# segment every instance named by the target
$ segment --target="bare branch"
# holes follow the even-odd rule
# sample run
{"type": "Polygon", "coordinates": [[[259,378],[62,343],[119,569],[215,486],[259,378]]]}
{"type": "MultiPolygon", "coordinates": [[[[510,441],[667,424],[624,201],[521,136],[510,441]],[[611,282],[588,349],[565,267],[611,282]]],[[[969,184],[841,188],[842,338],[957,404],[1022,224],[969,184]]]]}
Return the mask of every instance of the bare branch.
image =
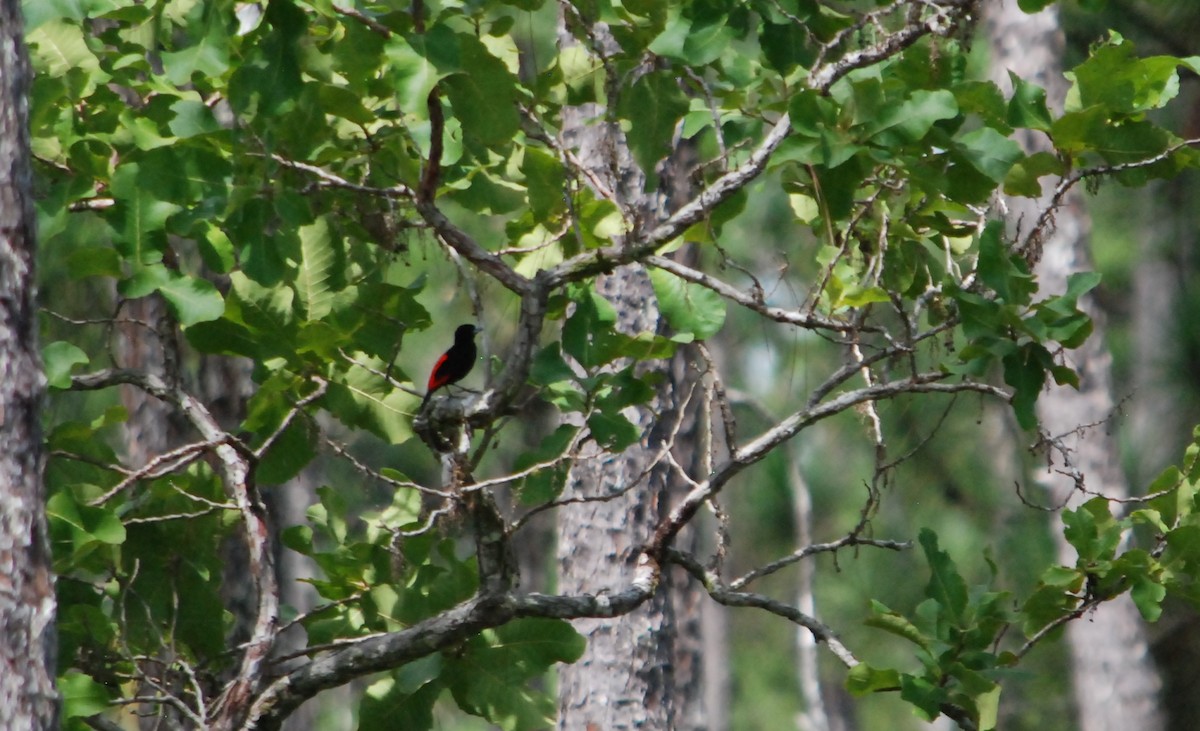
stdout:
{"type": "Polygon", "coordinates": [[[720,584],[717,576],[703,567],[694,557],[675,549],[668,549],[666,556],[671,562],[681,566],[703,584],[712,598],[723,605],[737,607],[754,607],[762,609],[808,629],[819,642],[824,642],[838,659],[848,668],[852,668],[859,664],[858,660],[845,646],[831,628],[815,618],[805,614],[792,606],[759,594],[744,592],[732,591],[720,584]]]}
{"type": "Polygon", "coordinates": [[[829,552],[835,552],[847,547],[862,546],[876,547],[894,551],[910,550],[913,542],[863,538],[852,533],[835,541],[808,545],[787,556],[755,569],[728,584],[731,590],[741,589],[757,579],[770,575],[783,568],[813,555],[829,552]]]}
{"type": "Polygon", "coordinates": [[[972,391],[990,394],[1006,400],[1010,397],[1005,391],[991,385],[973,382],[945,383],[948,374],[933,372],[878,384],[846,392],[826,402],[807,406],[783,420],[739,449],[706,480],[693,490],[661,521],[647,550],[651,555],[660,556],[675,536],[692,518],[697,510],[705,501],[719,492],[728,481],[747,467],[762,459],[775,448],[812,424],[860,404],[912,393],[954,393],[972,391]]]}
{"type": "MultiPolygon", "coordinates": [[[[702,286],[773,321],[814,329],[826,329],[841,332],[849,331],[855,328],[854,324],[824,317],[811,312],[805,312],[767,305],[760,297],[740,290],[717,278],[662,256],[652,255],[645,258],[646,264],[671,273],[685,280],[702,286]]],[[[867,327],[861,331],[872,331],[877,328],[867,327]]]]}
{"type": "Polygon", "coordinates": [[[1062,205],[1066,194],[1080,182],[1086,179],[1119,173],[1151,166],[1164,161],[1181,149],[1200,145],[1200,138],[1190,138],[1172,145],[1161,152],[1146,159],[1113,165],[1101,165],[1083,169],[1075,172],[1059,181],[1049,202],[1039,215],[1035,223],[1019,248],[1026,260],[1031,262],[1040,259],[1042,246],[1045,240],[1053,231],[1055,214],[1062,205]]]}

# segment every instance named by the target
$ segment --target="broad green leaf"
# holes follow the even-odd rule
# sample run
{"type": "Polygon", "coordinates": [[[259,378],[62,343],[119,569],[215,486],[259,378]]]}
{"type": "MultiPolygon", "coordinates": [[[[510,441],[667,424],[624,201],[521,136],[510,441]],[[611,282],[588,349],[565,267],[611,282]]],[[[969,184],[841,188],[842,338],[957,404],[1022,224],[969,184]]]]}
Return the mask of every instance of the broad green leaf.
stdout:
{"type": "Polygon", "coordinates": [[[993,684],[990,689],[975,696],[975,701],[980,731],[992,731],[997,728],[1000,698],[1002,687],[998,684],[993,684]]]}
{"type": "Polygon", "coordinates": [[[1040,179],[1045,176],[1050,175],[1060,176],[1066,172],[1062,161],[1056,156],[1048,152],[1039,152],[1017,161],[1009,171],[1004,180],[1004,192],[1009,195],[1018,195],[1033,198],[1039,198],[1043,192],[1043,185],[1040,179]]]}
{"type": "Polygon", "coordinates": [[[202,78],[213,79],[224,76],[229,67],[230,40],[226,27],[225,19],[221,13],[211,12],[208,17],[206,33],[193,44],[178,51],[161,53],[164,70],[168,79],[177,86],[181,86],[191,81],[193,74],[200,73],[202,78]]]}
{"type": "Polygon", "coordinates": [[[981,173],[994,183],[1002,182],[1014,163],[1023,157],[1020,145],[1014,140],[989,127],[982,127],[957,138],[957,142],[969,162],[981,173]]]}
{"type": "Polygon", "coordinates": [[[540,619],[519,619],[492,630],[487,630],[468,641],[462,654],[447,661],[442,679],[450,688],[460,708],[484,718],[508,731],[531,731],[545,727],[553,719],[554,702],[545,692],[522,687],[530,680],[541,675],[558,662],[574,662],[584,651],[584,639],[565,621],[540,619]]]}
{"type": "Polygon", "coordinates": [[[57,341],[42,347],[42,357],[48,387],[59,389],[68,389],[71,384],[71,372],[76,365],[88,363],[90,359],[84,351],[73,344],[63,341],[57,341]]]}
{"type": "Polygon", "coordinates": [[[1052,123],[1052,117],[1047,107],[1045,90],[1025,80],[1010,71],[1009,75],[1014,91],[1008,106],[1007,123],[1013,127],[1049,131],[1052,123]]]}
{"type": "Polygon", "coordinates": [[[924,594],[938,603],[943,614],[957,625],[964,621],[968,598],[966,584],[948,553],[939,549],[937,535],[930,529],[924,528],[920,531],[919,539],[930,567],[931,577],[924,594]]]}
{"type": "Polygon", "coordinates": [[[179,138],[186,138],[220,131],[221,127],[209,106],[197,99],[179,99],[170,106],[175,117],[169,122],[168,127],[171,133],[179,138]]]}
{"type": "Polygon", "coordinates": [[[1028,430],[1036,427],[1037,421],[1034,405],[1045,382],[1046,373],[1043,360],[1052,360],[1042,346],[1030,343],[1003,358],[1004,374],[1005,383],[1014,388],[1012,403],[1015,415],[1021,428],[1028,430]]]}
{"type": "Polygon", "coordinates": [[[281,484],[293,478],[315,457],[317,436],[310,420],[302,417],[294,420],[280,435],[273,445],[259,461],[255,470],[255,477],[260,484],[268,485],[281,484]]]}
{"type": "Polygon", "coordinates": [[[901,678],[901,698],[911,704],[919,711],[919,715],[927,721],[931,721],[940,715],[940,706],[946,702],[949,694],[948,690],[941,686],[934,684],[923,678],[905,674],[901,678]]]}
{"type": "Polygon", "coordinates": [[[442,83],[453,108],[453,114],[461,121],[464,138],[468,141],[474,140],[487,147],[500,146],[511,142],[519,126],[516,90],[516,80],[503,64],[490,54],[485,46],[472,35],[459,34],[459,42],[463,72],[450,75],[442,83]]]}
{"type": "MultiPolygon", "coordinates": [[[[392,387],[380,377],[363,367],[355,365],[331,377],[328,394],[323,401],[331,414],[345,425],[367,429],[391,444],[400,444],[413,436],[411,424],[415,402],[412,396],[392,387]]],[[[372,365],[380,372],[384,371],[386,364],[373,360],[372,365]]]]}
{"type": "Polygon", "coordinates": [[[528,196],[528,203],[535,220],[544,221],[553,215],[557,216],[564,210],[566,191],[563,165],[558,159],[536,148],[526,148],[520,171],[524,173],[528,196]]]}
{"type": "Polygon", "coordinates": [[[322,84],[318,91],[318,96],[322,109],[328,114],[346,119],[357,124],[368,125],[376,121],[377,117],[363,105],[360,95],[345,87],[328,84],[322,84]]]}
{"type": "Polygon", "coordinates": [[[834,303],[834,308],[849,307],[861,307],[873,303],[882,303],[892,301],[886,290],[876,286],[864,287],[855,285],[847,288],[841,293],[834,303]]]}
{"type": "Polygon", "coordinates": [[[223,314],[225,306],[224,301],[214,285],[206,279],[173,273],[163,284],[159,285],[158,290],[171,306],[173,312],[180,323],[186,327],[199,323],[217,319],[223,314]]]}
{"type": "Polygon", "coordinates": [[[1101,106],[1115,114],[1131,114],[1159,108],[1178,95],[1179,83],[1177,70],[1179,59],[1167,56],[1136,58],[1133,45],[1115,35],[1110,42],[1095,48],[1088,58],[1071,72],[1070,76],[1075,82],[1080,108],[1101,106]]]}
{"type": "Polygon", "coordinates": [[[979,239],[979,255],[977,266],[980,280],[998,294],[1002,302],[1009,304],[1026,304],[1036,288],[1036,281],[1021,258],[1009,252],[1003,238],[1004,226],[1001,222],[991,221],[985,228],[979,239]]]}
{"type": "Polygon", "coordinates": [[[403,690],[393,677],[386,677],[376,681],[366,688],[359,706],[358,727],[362,731],[388,731],[392,729],[403,729],[415,731],[423,731],[434,728],[433,713],[434,705],[443,688],[439,683],[431,682],[409,691],[403,690]]]}
{"type": "Polygon", "coordinates": [[[606,449],[615,452],[622,451],[638,441],[641,435],[637,427],[622,415],[618,413],[608,413],[604,411],[598,411],[587,418],[587,425],[595,441],[606,449]]]}
{"type": "Polygon", "coordinates": [[[649,274],[661,314],[672,328],[682,334],[691,334],[695,340],[705,340],[716,334],[724,323],[726,312],[725,300],[710,289],[684,280],[664,270],[650,269],[649,274]]]}
{"type": "Polygon", "coordinates": [[[662,33],[650,43],[648,50],[658,55],[673,58],[693,66],[702,66],[711,63],[719,57],[735,36],[735,31],[726,24],[729,15],[722,11],[703,13],[704,5],[698,4],[690,7],[691,17],[673,13],[662,33]]]}
{"type": "Polygon", "coordinates": [[[252,118],[257,115],[276,115],[290,112],[295,108],[305,82],[301,76],[300,44],[307,27],[307,15],[292,2],[271,2],[266,5],[265,24],[269,29],[260,42],[250,47],[250,51],[238,64],[228,83],[229,99],[235,110],[252,118]]]}
{"type": "Polygon", "coordinates": [[[617,103],[617,112],[630,121],[630,128],[627,134],[629,146],[638,164],[649,179],[653,178],[656,166],[668,153],[677,123],[688,111],[688,103],[674,74],[659,72],[652,72],[643,75],[629,88],[622,93],[617,103]]]}
{"type": "Polygon", "coordinates": [[[921,633],[919,629],[907,618],[891,610],[880,602],[872,600],[872,613],[865,621],[866,625],[880,629],[905,639],[921,647],[929,649],[930,639],[921,633]]]}
{"type": "Polygon", "coordinates": [[[81,279],[91,276],[97,276],[117,278],[122,275],[121,258],[117,251],[110,246],[85,246],[72,250],[67,258],[67,262],[70,275],[73,279],[81,279]]]}
{"type": "MultiPolygon", "coordinates": [[[[400,36],[394,34],[386,41],[385,52],[388,62],[388,67],[401,108],[411,113],[424,112],[429,94],[448,71],[440,71],[432,60],[400,36]]],[[[435,31],[419,40],[424,44],[422,50],[440,45],[453,46],[454,61],[447,64],[452,69],[457,69],[457,39],[442,26],[436,26],[435,31]]]]}
{"type": "Polygon", "coordinates": [[[848,672],[846,683],[847,690],[856,697],[861,697],[875,692],[898,689],[901,684],[901,676],[898,671],[888,668],[877,668],[865,662],[860,662],[848,672]]]}
{"type": "Polygon", "coordinates": [[[934,91],[918,90],[900,104],[886,102],[869,117],[865,131],[869,136],[881,138],[876,141],[886,144],[903,144],[917,141],[924,137],[937,121],[951,119],[959,114],[957,102],[952,92],[943,89],[934,91]]]}
{"type": "Polygon", "coordinates": [[[1162,614],[1162,602],[1166,598],[1167,590],[1162,584],[1145,575],[1140,575],[1133,578],[1133,584],[1131,590],[1131,597],[1145,621],[1156,622],[1162,614]]]}
{"type": "Polygon", "coordinates": [[[101,713],[109,709],[111,697],[108,689],[85,674],[76,670],[69,670],[57,679],[57,685],[62,701],[62,717],[66,719],[91,717],[101,713]]]}
{"type": "Polygon", "coordinates": [[[88,47],[82,30],[78,24],[62,20],[54,20],[40,24],[29,31],[26,40],[29,44],[35,61],[40,68],[55,76],[63,76],[75,69],[83,70],[100,81],[107,80],[108,75],[101,72],[100,60],[88,47]]]}
{"type": "Polygon", "coordinates": [[[165,238],[162,233],[168,218],[183,209],[178,205],[155,198],[150,187],[140,178],[140,167],[138,163],[124,163],[112,175],[111,190],[115,199],[116,223],[120,235],[116,242],[116,246],[123,256],[135,265],[151,264],[161,261],[165,238]]]}
{"type": "Polygon", "coordinates": [[[315,223],[299,228],[302,259],[299,263],[296,278],[297,304],[303,318],[310,320],[320,320],[331,312],[333,300],[331,281],[334,275],[334,268],[338,262],[337,250],[327,220],[321,217],[315,223]]]}

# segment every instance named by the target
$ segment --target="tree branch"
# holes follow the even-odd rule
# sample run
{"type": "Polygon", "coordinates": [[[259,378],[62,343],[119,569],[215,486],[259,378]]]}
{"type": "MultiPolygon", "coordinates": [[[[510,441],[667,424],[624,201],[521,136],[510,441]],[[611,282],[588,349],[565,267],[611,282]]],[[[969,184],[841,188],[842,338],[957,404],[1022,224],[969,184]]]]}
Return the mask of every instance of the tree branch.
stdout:
{"type": "Polygon", "coordinates": [[[1010,394],[994,386],[975,382],[945,383],[940,381],[950,376],[940,372],[932,372],[894,381],[885,382],[843,393],[827,402],[808,406],[796,412],[740,448],[706,480],[689,492],[675,508],[661,520],[653,538],[646,551],[660,560],[669,544],[705,501],[718,494],[726,483],[745,468],[764,458],[772,450],[812,424],[860,404],[910,393],[955,393],[973,391],[993,395],[1008,400],[1010,394]]]}

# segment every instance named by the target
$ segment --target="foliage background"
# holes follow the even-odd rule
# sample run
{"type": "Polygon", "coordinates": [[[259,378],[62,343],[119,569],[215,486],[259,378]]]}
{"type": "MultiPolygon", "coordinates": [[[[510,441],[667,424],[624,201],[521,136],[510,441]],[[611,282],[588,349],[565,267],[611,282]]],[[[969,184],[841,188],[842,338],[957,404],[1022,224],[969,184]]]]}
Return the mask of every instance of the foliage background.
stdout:
{"type": "MultiPolygon", "coordinates": [[[[440,205],[478,241],[526,245],[566,218],[560,177],[547,154],[509,157],[504,147],[520,129],[512,80],[555,60],[552,3],[447,4],[431,7],[493,24],[478,45],[461,43],[458,58],[438,58],[436,40],[421,50],[405,7],[370,6],[383,23],[405,30],[405,42],[390,41],[326,3],[270,2],[265,17],[241,35],[229,16],[245,3],[26,2],[29,41],[40,70],[33,98],[48,369],[56,394],[49,406],[51,508],[60,581],[63,685],[79,718],[95,713],[131,667],[105,654],[152,655],[164,644],[199,666],[221,667],[231,623],[217,589],[223,560],[213,536],[230,532],[232,521],[202,503],[225,501],[215,470],[199,458],[124,492],[117,506],[90,504],[126,478],[110,468],[124,447],[118,392],[67,390],[74,374],[112,364],[116,302],[158,294],[187,337],[177,356],[190,371],[212,356],[244,356],[254,361],[255,397],[226,424],[258,451],[257,479],[269,492],[308,466],[325,486],[307,524],[284,533],[284,545],[310,556],[323,572],[313,583],[326,601],[368,592],[360,611],[308,618],[308,642],[393,629],[469,596],[474,587],[468,551],[450,535],[426,534],[404,543],[404,570],[389,564],[390,532],[368,528],[351,545],[345,534],[376,524],[396,531],[421,522],[418,496],[364,476],[322,440],[327,425],[289,416],[317,373],[330,384],[322,400],[335,442],[395,479],[436,485],[440,466],[410,432],[414,396],[388,386],[379,373],[415,387],[453,324],[483,313],[490,372],[499,374],[519,310],[518,299],[447,252],[402,202],[330,185],[286,161],[301,161],[376,188],[416,184],[431,143],[423,105],[437,80],[452,106],[440,205]],[[380,585],[396,571],[428,589],[417,601],[380,585]],[[182,521],[159,520],[185,511],[203,513],[182,521]],[[424,564],[431,575],[404,574],[424,564]]],[[[991,580],[1018,598],[1031,593],[1053,555],[1048,517],[1021,504],[999,462],[1038,466],[1022,443],[997,454],[994,435],[1019,433],[1013,422],[976,396],[961,395],[948,415],[944,403],[903,397],[880,407],[896,455],[921,447],[891,475],[871,533],[915,537],[918,526],[931,526],[972,586],[991,580]]],[[[845,412],[758,467],[756,480],[728,494],[731,523],[755,527],[733,535],[729,573],[735,576],[791,550],[795,539],[789,458],[795,460],[813,494],[816,539],[834,539],[857,521],[874,460],[860,413],[845,412]]],[[[740,214],[719,232],[723,252],[703,251],[703,267],[719,271],[727,256],[761,278],[774,301],[797,307],[821,271],[821,236],[798,230],[796,208],[773,179],[751,185],[740,214]]],[[[911,665],[911,648],[863,624],[867,596],[908,614],[925,598],[923,581],[898,581],[930,570],[919,549],[899,554],[865,551],[820,558],[819,613],[874,665],[911,665]]],[[[759,407],[806,393],[839,353],[812,333],[774,326],[731,306],[718,343],[730,386],[745,395],[744,427],[752,434],[759,407]]],[[[733,729],[767,729],[800,710],[792,657],[793,627],[766,614],[737,610],[732,615],[733,729]]],[[[1105,188],[1094,205],[1096,258],[1106,280],[1098,294],[1116,326],[1118,370],[1131,375],[1142,356],[1128,327],[1130,285],[1143,260],[1134,244],[1167,184],[1140,195],[1105,188]]],[[[1066,664],[1055,645],[1044,645],[1005,683],[1006,728],[1031,728],[1065,718],[1066,664]]],[[[1108,16],[1088,8],[1066,15],[1079,58],[1105,27],[1117,27],[1148,54],[1151,34],[1121,26],[1123,3],[1110,3],[1108,16]]],[[[1178,458],[1190,438],[1178,429],[1159,464],[1142,464],[1140,440],[1117,414],[1131,472],[1142,483],[1178,458]]],[[[424,665],[402,677],[378,678],[361,713],[394,712],[394,687],[422,688],[424,665]]],[[[896,723],[898,700],[883,694],[854,700],[862,727],[881,728],[896,723]]],[[[479,464],[481,475],[510,469],[526,447],[520,435],[501,439],[479,464]]],[[[1191,260],[1178,240],[1180,323],[1191,323],[1191,260]]],[[[564,66],[555,92],[589,99],[597,79],[564,66]]],[[[470,707],[472,673],[447,671],[436,690],[470,707]]],[[[1182,98],[1160,122],[1169,129],[1186,129],[1195,76],[1185,71],[1182,98]]],[[[1197,351],[1193,327],[1165,345],[1188,376],[1197,351]]],[[[611,234],[611,209],[587,199],[585,237],[611,234]]],[[[1137,7],[1137,16],[1158,24],[1196,22],[1186,10],[1137,7]]],[[[1182,426],[1198,421],[1195,394],[1187,389],[1171,419],[1182,426]]],[[[784,598],[795,596],[794,575],[776,574],[759,591],[784,598]]],[[[526,274],[565,255],[551,248],[516,265],[526,274]]],[[[665,131],[634,126],[646,157],[665,131]]],[[[702,64],[705,46],[670,48],[680,61],[702,64]]],[[[532,696],[506,713],[533,713],[546,705],[532,696]]],[[[456,715],[438,715],[444,728],[471,727],[456,715]]],[[[840,689],[845,672],[829,662],[830,686],[840,689]]],[[[570,657],[573,641],[565,635],[554,659],[570,657]]],[[[977,48],[962,73],[984,65],[977,48]]],[[[752,136],[753,120],[730,128],[752,136]]]]}

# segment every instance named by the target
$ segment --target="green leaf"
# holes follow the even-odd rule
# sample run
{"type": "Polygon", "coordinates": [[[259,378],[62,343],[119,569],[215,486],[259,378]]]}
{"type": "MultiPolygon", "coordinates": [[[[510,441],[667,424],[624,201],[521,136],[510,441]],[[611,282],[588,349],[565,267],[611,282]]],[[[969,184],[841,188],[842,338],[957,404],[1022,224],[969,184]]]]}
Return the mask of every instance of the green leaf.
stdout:
{"type": "Polygon", "coordinates": [[[878,601],[872,600],[872,614],[864,621],[867,626],[878,628],[907,640],[923,648],[929,649],[930,640],[907,618],[891,610],[878,601]]]}
{"type": "Polygon", "coordinates": [[[172,104],[170,108],[174,116],[168,124],[169,132],[179,138],[184,139],[220,131],[221,127],[209,106],[197,99],[179,99],[172,104]]]}
{"type": "Polygon", "coordinates": [[[266,7],[265,21],[269,28],[260,43],[250,46],[251,51],[237,66],[228,83],[230,102],[236,111],[249,117],[260,115],[269,116],[288,113],[295,108],[304,86],[300,63],[300,43],[307,29],[307,14],[291,2],[269,2],[266,7]]]}
{"type": "Polygon", "coordinates": [[[1009,76],[1014,88],[1013,94],[1008,106],[1007,123],[1014,127],[1047,131],[1051,130],[1052,118],[1046,103],[1045,89],[1028,82],[1010,71],[1009,76]]]}
{"type": "Polygon", "coordinates": [[[332,309],[333,297],[331,282],[339,258],[326,218],[319,218],[313,224],[299,228],[301,258],[296,277],[297,304],[303,317],[308,320],[319,320],[328,315],[332,309]]]}
{"type": "Polygon", "coordinates": [[[1035,404],[1045,382],[1046,371],[1044,365],[1045,360],[1053,361],[1048,352],[1041,345],[1030,343],[1003,357],[1004,375],[1005,382],[1014,388],[1012,400],[1013,409],[1019,424],[1024,429],[1034,429],[1037,423],[1035,404]]]}
{"type": "Polygon", "coordinates": [[[138,163],[125,163],[118,167],[112,176],[111,189],[116,202],[115,211],[116,225],[120,235],[115,243],[118,251],[135,265],[153,264],[161,261],[165,238],[162,234],[168,218],[182,210],[179,205],[156,199],[141,175],[142,171],[138,163]]]}
{"type": "Polygon", "coordinates": [[[255,476],[258,482],[265,485],[282,484],[295,476],[315,457],[317,435],[311,422],[304,418],[297,418],[284,430],[266,453],[259,461],[255,470],[255,476]]]}
{"type": "MultiPolygon", "coordinates": [[[[366,367],[353,365],[331,377],[328,393],[323,402],[336,419],[349,426],[367,429],[391,444],[399,444],[411,438],[413,434],[411,425],[413,397],[396,389],[366,367]]],[[[368,364],[382,374],[386,367],[385,363],[376,360],[368,364]]]]}
{"type": "Polygon", "coordinates": [[[1069,75],[1075,82],[1075,88],[1080,108],[1100,106],[1114,114],[1132,114],[1160,108],[1177,95],[1179,90],[1178,68],[1180,60],[1166,55],[1139,59],[1134,54],[1134,45],[1114,34],[1110,42],[1093,50],[1089,57],[1069,75]]]}
{"type": "Polygon", "coordinates": [[[1131,597],[1144,619],[1150,622],[1156,622],[1162,614],[1162,603],[1166,596],[1167,591],[1164,586],[1146,575],[1138,575],[1133,578],[1133,584],[1131,588],[1131,597]]]}
{"type": "Polygon", "coordinates": [[[917,90],[900,104],[884,104],[870,116],[865,131],[871,137],[880,137],[876,141],[890,146],[915,142],[923,138],[937,121],[955,118],[959,113],[958,103],[951,91],[941,89],[933,91],[917,90]]]}
{"type": "Polygon", "coordinates": [[[500,146],[511,143],[519,127],[516,90],[516,80],[503,63],[489,53],[488,49],[472,35],[458,34],[463,72],[449,75],[442,84],[453,107],[454,114],[461,123],[464,139],[468,141],[474,140],[486,147],[500,146]]]}
{"type": "Polygon", "coordinates": [[[487,630],[469,640],[462,655],[448,659],[442,677],[462,710],[482,717],[508,731],[540,729],[553,722],[554,702],[548,695],[522,686],[534,677],[539,677],[557,662],[573,662],[581,656],[585,646],[584,639],[565,621],[540,619],[519,619],[492,630],[487,630]]]}
{"type": "Polygon", "coordinates": [[[681,89],[674,73],[652,72],[643,75],[621,95],[617,105],[618,114],[631,122],[627,136],[630,149],[642,171],[646,173],[648,181],[654,179],[656,165],[668,154],[678,121],[688,112],[689,104],[681,89]]]}
{"type": "Polygon", "coordinates": [[[992,684],[992,688],[974,697],[978,718],[978,728],[982,731],[992,731],[997,728],[1000,698],[1002,687],[998,684],[992,684]]]}
{"type": "Polygon", "coordinates": [[[75,366],[88,363],[90,359],[84,351],[73,344],[63,341],[57,341],[42,347],[42,357],[48,387],[59,389],[68,389],[71,385],[71,372],[75,366]]]}
{"type": "Polygon", "coordinates": [[[161,53],[161,58],[167,78],[175,85],[181,86],[191,81],[193,74],[200,73],[205,79],[214,79],[224,76],[229,67],[229,36],[226,30],[225,19],[221,13],[213,12],[208,14],[207,33],[195,43],[178,51],[161,53]]]}
{"type": "Polygon", "coordinates": [[[214,285],[205,279],[170,272],[168,279],[156,288],[168,303],[179,322],[186,327],[199,323],[218,319],[223,314],[225,307],[224,301],[214,285]]]}
{"type": "Polygon", "coordinates": [[[611,303],[590,287],[579,289],[575,296],[576,309],[563,326],[562,350],[586,368],[598,367],[629,353],[621,353],[621,345],[625,342],[615,331],[616,313],[611,303]]]}
{"type": "Polygon", "coordinates": [[[716,334],[724,323],[726,308],[724,299],[710,289],[684,280],[664,270],[650,269],[649,274],[661,314],[676,332],[692,335],[695,340],[705,340],[716,334]]]}
{"type": "Polygon", "coordinates": [[[719,57],[735,36],[735,31],[727,25],[729,14],[721,11],[704,13],[705,5],[695,5],[690,8],[693,18],[674,12],[663,31],[648,45],[648,50],[663,57],[673,58],[693,66],[703,66],[711,63],[719,57]]]}
{"type": "Polygon", "coordinates": [[[905,674],[901,678],[901,698],[914,706],[920,711],[919,715],[927,721],[931,721],[938,717],[941,705],[947,701],[948,691],[944,688],[936,685],[923,678],[905,674]]]}
{"type": "Polygon", "coordinates": [[[31,29],[26,38],[31,48],[34,59],[40,69],[56,77],[63,76],[76,69],[82,70],[101,79],[108,79],[107,74],[100,73],[100,60],[88,47],[82,30],[78,24],[55,19],[31,29]]]}
{"type": "Polygon", "coordinates": [[[533,147],[525,149],[521,170],[525,176],[530,210],[536,221],[545,221],[552,217],[560,214],[565,208],[565,177],[562,164],[557,158],[533,147]]]}
{"type": "Polygon", "coordinates": [[[638,441],[641,435],[637,427],[619,413],[610,413],[599,411],[589,416],[587,424],[593,438],[602,446],[609,451],[616,452],[622,451],[638,441]]]}
{"type": "Polygon", "coordinates": [[[118,278],[122,275],[121,258],[117,251],[110,246],[85,246],[72,250],[66,259],[70,277],[74,279],[81,279],[92,276],[118,278]]]}
{"type": "Polygon", "coordinates": [[[439,683],[431,682],[411,691],[404,691],[394,678],[384,677],[368,686],[359,705],[358,728],[362,731],[388,731],[394,729],[403,729],[415,731],[424,731],[434,728],[433,713],[434,705],[443,688],[439,683]]]}
{"type": "Polygon", "coordinates": [[[453,62],[447,64],[451,70],[457,70],[458,39],[443,26],[439,25],[432,29],[431,33],[413,42],[423,43],[424,54],[412,45],[403,36],[393,35],[386,41],[385,52],[388,62],[387,67],[401,108],[410,113],[424,113],[429,95],[438,82],[449,71],[440,71],[430,59],[428,48],[436,48],[440,45],[452,46],[453,62]]]}
{"type": "Polygon", "coordinates": [[[117,545],[124,543],[126,539],[126,529],[114,512],[108,508],[77,503],[72,495],[64,491],[50,497],[46,506],[47,516],[53,521],[58,521],[70,527],[72,545],[75,552],[91,550],[94,543],[117,545]]]}
{"type": "Polygon", "coordinates": [[[1038,285],[1023,260],[1018,256],[1009,252],[1003,239],[1004,223],[992,220],[985,228],[979,239],[979,255],[977,266],[980,279],[998,295],[1003,302],[1010,304],[1026,304],[1038,285]]]}
{"type": "Polygon", "coordinates": [[[994,183],[1002,182],[1014,163],[1023,156],[1020,145],[1014,140],[989,127],[983,127],[959,136],[956,141],[960,149],[972,166],[994,183]]]}
{"type": "Polygon", "coordinates": [[[360,95],[348,88],[329,84],[322,84],[318,91],[318,98],[322,108],[327,114],[343,118],[360,125],[367,125],[375,122],[377,117],[363,105],[360,95]]]}
{"type": "Polygon", "coordinates": [[[57,679],[58,689],[62,699],[62,717],[66,719],[91,717],[109,709],[111,697],[107,688],[94,680],[89,676],[76,670],[69,670],[57,679]]]}
{"type": "Polygon", "coordinates": [[[924,594],[940,604],[940,611],[956,624],[963,624],[968,598],[967,586],[949,555],[939,549],[937,535],[930,529],[924,528],[920,531],[919,538],[931,570],[931,577],[924,594]]]}
{"type": "Polygon", "coordinates": [[[1062,176],[1066,171],[1063,162],[1054,154],[1047,152],[1037,152],[1016,162],[1005,177],[1004,184],[1004,192],[1009,195],[1018,195],[1033,198],[1038,198],[1043,194],[1041,178],[1048,175],[1062,176]]]}
{"type": "Polygon", "coordinates": [[[856,697],[861,697],[875,692],[893,690],[901,686],[901,677],[899,672],[893,669],[885,668],[877,668],[865,662],[860,662],[849,671],[846,682],[847,690],[856,697]]]}

